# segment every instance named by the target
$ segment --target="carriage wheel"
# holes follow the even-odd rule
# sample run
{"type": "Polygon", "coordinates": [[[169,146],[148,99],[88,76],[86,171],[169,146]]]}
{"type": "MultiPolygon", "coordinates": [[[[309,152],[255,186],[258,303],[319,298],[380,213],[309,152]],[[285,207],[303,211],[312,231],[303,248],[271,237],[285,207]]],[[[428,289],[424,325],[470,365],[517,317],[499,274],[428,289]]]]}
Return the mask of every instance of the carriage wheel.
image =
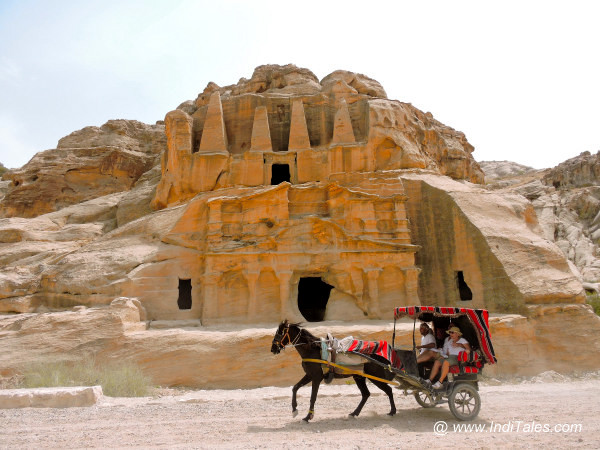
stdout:
{"type": "Polygon", "coordinates": [[[414,396],[418,404],[424,408],[431,408],[436,406],[435,400],[430,396],[426,393],[422,391],[416,391],[418,392],[414,392],[414,396]]]}
{"type": "Polygon", "coordinates": [[[480,397],[475,387],[470,384],[465,383],[461,383],[454,388],[448,399],[449,407],[453,415],[459,420],[463,421],[472,420],[478,415],[481,405],[480,397]]]}

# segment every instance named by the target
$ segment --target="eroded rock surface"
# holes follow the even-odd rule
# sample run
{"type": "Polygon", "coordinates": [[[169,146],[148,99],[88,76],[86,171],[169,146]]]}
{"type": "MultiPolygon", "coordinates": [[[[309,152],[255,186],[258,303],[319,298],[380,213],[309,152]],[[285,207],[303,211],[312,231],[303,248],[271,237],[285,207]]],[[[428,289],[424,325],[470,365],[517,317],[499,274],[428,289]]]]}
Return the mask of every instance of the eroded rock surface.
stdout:
{"type": "Polygon", "coordinates": [[[87,127],[59,140],[57,149],[37,153],[23,168],[7,171],[2,178],[11,182],[1,202],[0,217],[34,217],[101,196],[130,190],[139,178],[156,164],[166,144],[163,125],[147,125],[136,121],[112,120],[101,127],[87,127]]]}
{"type": "Polygon", "coordinates": [[[560,164],[556,167],[552,169],[544,176],[542,180],[544,184],[559,188],[582,187],[599,184],[600,176],[600,151],[595,154],[588,152],[581,153],[578,157],[572,158],[560,164]]]}
{"type": "Polygon", "coordinates": [[[598,156],[585,152],[577,157],[568,160],[551,169],[537,170],[530,170],[518,164],[507,162],[482,162],[481,166],[491,173],[487,187],[502,192],[514,192],[522,195],[532,202],[544,237],[557,245],[576,269],[587,290],[600,292],[600,262],[598,258],[600,254],[598,246],[600,242],[600,179],[598,169],[598,156]]]}
{"type": "MultiPolygon", "coordinates": [[[[235,389],[268,386],[288,386],[298,382],[301,372],[299,355],[292,349],[275,356],[269,352],[275,329],[260,323],[252,326],[189,327],[189,323],[167,329],[146,328],[150,324],[143,320],[143,311],[130,299],[122,299],[107,307],[80,308],[75,311],[9,316],[0,316],[0,336],[3,342],[3,350],[0,354],[0,375],[9,376],[31,363],[46,358],[73,362],[93,354],[98,362],[119,360],[137,363],[158,385],[235,389]]],[[[567,374],[574,371],[597,370],[600,366],[596,358],[589,358],[589,352],[600,351],[600,319],[585,305],[540,306],[530,307],[529,318],[519,315],[494,315],[489,319],[498,365],[485,365],[484,374],[491,376],[533,375],[549,370],[567,374]],[[558,328],[565,339],[556,339],[558,328]],[[576,348],[585,348],[586,352],[578,352],[576,348]]],[[[352,323],[329,322],[310,324],[307,328],[316,336],[325,336],[329,332],[338,337],[352,336],[367,340],[391,340],[394,325],[388,321],[371,321],[357,320],[352,323]]],[[[399,322],[396,327],[396,346],[412,347],[413,322],[399,322]]]]}

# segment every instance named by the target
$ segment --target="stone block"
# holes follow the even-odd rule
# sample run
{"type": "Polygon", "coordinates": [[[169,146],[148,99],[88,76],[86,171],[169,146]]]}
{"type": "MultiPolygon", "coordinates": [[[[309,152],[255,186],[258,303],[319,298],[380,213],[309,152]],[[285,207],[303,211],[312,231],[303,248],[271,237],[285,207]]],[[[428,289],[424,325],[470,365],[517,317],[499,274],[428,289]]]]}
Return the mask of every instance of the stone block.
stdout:
{"type": "Polygon", "coordinates": [[[59,387],[24,389],[0,390],[0,409],[23,408],[27,407],[52,408],[85,407],[95,405],[102,396],[102,390],[101,386],[92,386],[90,387],[59,387]]]}

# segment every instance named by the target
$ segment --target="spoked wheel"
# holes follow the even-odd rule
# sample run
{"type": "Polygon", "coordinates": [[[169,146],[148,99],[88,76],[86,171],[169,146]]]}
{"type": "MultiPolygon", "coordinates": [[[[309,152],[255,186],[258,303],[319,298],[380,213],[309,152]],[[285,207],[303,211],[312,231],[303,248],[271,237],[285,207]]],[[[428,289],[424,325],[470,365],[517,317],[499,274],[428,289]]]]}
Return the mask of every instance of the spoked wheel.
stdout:
{"type": "Polygon", "coordinates": [[[448,399],[449,407],[453,415],[459,420],[466,421],[475,419],[480,411],[481,403],[480,397],[475,387],[470,384],[462,383],[455,386],[448,399]]]}
{"type": "Polygon", "coordinates": [[[414,392],[414,395],[416,400],[419,404],[421,406],[424,408],[431,408],[436,406],[435,399],[434,399],[426,393],[422,391],[417,391],[419,392],[414,392]]]}

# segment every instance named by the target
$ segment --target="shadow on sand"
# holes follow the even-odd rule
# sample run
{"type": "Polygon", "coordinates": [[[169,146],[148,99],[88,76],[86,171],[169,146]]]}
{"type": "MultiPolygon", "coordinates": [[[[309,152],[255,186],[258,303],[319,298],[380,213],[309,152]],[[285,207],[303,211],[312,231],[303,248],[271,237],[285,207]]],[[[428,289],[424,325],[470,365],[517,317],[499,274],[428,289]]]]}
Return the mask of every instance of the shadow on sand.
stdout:
{"type": "Polygon", "coordinates": [[[309,423],[303,422],[301,414],[291,420],[276,427],[249,426],[247,431],[251,433],[274,432],[304,430],[318,432],[325,430],[329,431],[352,430],[372,430],[379,426],[389,426],[400,432],[433,432],[435,422],[444,421],[451,427],[454,423],[461,423],[484,424],[488,425],[489,421],[482,419],[477,419],[471,422],[458,422],[446,406],[441,405],[434,408],[418,408],[398,410],[397,414],[393,417],[368,411],[355,418],[348,416],[341,416],[337,418],[327,418],[319,419],[318,412],[315,418],[309,423]]]}

